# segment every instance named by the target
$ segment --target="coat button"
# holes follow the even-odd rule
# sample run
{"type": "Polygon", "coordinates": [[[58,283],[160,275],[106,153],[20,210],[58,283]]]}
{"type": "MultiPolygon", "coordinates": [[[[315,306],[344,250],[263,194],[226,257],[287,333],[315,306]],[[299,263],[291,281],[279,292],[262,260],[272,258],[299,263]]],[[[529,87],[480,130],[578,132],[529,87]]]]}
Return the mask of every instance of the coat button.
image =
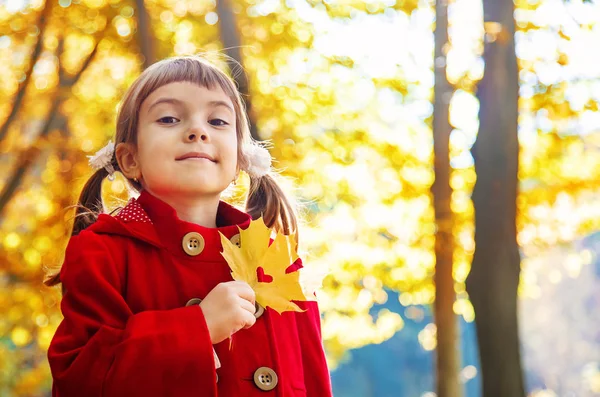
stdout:
{"type": "Polygon", "coordinates": [[[188,255],[193,256],[197,256],[203,251],[205,243],[204,239],[200,233],[194,232],[190,232],[183,237],[182,244],[183,249],[188,255]]]}
{"type": "Polygon", "coordinates": [[[260,390],[267,391],[273,390],[277,386],[278,382],[278,377],[274,370],[268,367],[260,367],[255,371],[254,376],[254,381],[256,385],[260,390]]]}
{"type": "Polygon", "coordinates": [[[240,234],[236,234],[230,238],[231,243],[232,243],[238,247],[242,247],[241,246],[240,234]]]}
{"type": "Polygon", "coordinates": [[[255,314],[254,314],[256,319],[260,318],[263,314],[265,309],[257,302],[255,302],[255,314]]]}
{"type": "Polygon", "coordinates": [[[192,298],[186,303],[186,307],[189,306],[199,305],[202,301],[202,299],[198,298],[192,298]]]}

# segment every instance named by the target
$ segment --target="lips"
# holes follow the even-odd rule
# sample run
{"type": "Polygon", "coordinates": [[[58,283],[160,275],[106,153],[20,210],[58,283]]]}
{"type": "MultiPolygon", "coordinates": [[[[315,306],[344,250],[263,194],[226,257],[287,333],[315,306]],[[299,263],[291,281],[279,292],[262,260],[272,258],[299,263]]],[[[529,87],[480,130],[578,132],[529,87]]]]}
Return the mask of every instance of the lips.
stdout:
{"type": "Polygon", "coordinates": [[[216,160],[211,156],[205,153],[199,152],[189,152],[175,159],[179,161],[190,159],[206,159],[216,163],[216,160]]]}

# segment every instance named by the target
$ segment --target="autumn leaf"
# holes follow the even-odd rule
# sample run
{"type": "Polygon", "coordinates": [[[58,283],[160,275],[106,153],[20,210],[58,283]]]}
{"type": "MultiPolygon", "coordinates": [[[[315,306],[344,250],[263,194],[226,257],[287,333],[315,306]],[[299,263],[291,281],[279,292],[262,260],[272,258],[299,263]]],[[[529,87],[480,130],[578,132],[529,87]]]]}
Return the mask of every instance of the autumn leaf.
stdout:
{"type": "Polygon", "coordinates": [[[264,307],[269,307],[281,314],[285,311],[304,311],[291,300],[304,301],[315,299],[311,297],[307,298],[300,282],[300,270],[286,274],[286,269],[298,259],[296,241],[295,236],[287,236],[277,233],[274,241],[270,245],[271,230],[264,223],[263,218],[253,221],[246,230],[240,230],[240,246],[238,247],[221,233],[221,239],[223,250],[222,254],[228,263],[232,271],[232,276],[235,280],[247,282],[256,293],[256,301],[264,307]],[[268,279],[273,278],[268,282],[259,281],[257,272],[260,267],[268,279]]]}

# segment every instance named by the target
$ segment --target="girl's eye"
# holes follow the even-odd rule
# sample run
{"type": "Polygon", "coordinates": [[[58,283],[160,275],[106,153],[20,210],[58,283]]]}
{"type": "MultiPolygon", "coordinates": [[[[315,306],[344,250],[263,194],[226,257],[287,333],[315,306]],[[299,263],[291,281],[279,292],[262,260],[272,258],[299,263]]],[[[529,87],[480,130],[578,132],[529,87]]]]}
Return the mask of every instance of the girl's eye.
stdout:
{"type": "Polygon", "coordinates": [[[221,119],[212,119],[214,120],[210,120],[209,123],[214,126],[223,126],[228,125],[228,123],[221,119]]]}
{"type": "Polygon", "coordinates": [[[166,124],[173,124],[179,121],[177,118],[169,116],[165,117],[163,117],[157,120],[159,123],[166,124]]]}

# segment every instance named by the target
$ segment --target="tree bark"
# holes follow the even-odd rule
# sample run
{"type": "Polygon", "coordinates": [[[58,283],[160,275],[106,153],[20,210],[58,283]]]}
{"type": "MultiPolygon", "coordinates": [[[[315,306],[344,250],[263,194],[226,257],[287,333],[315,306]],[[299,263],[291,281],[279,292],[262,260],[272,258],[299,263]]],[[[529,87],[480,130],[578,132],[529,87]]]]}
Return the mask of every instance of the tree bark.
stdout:
{"type": "Polygon", "coordinates": [[[515,30],[513,17],[514,7],[512,0],[484,0],[483,5],[486,28],[486,42],[484,50],[485,74],[478,88],[480,128],[476,142],[472,149],[477,177],[473,195],[475,211],[475,240],[476,246],[471,271],[465,284],[474,308],[483,383],[483,397],[525,396],[520,354],[517,313],[517,293],[520,271],[520,256],[516,238],[516,203],[518,188],[518,159],[519,149],[517,132],[518,120],[518,74],[514,41],[515,30]]]}
{"type": "Polygon", "coordinates": [[[436,5],[436,25],[435,32],[434,73],[435,77],[434,94],[433,130],[434,142],[434,161],[435,181],[431,188],[433,199],[437,229],[435,245],[436,262],[435,281],[436,298],[434,304],[434,315],[437,328],[437,384],[436,388],[438,397],[458,397],[464,394],[459,379],[460,364],[459,341],[457,334],[457,317],[454,312],[453,307],[456,298],[453,274],[453,259],[454,245],[453,228],[454,220],[450,204],[452,192],[450,185],[449,142],[451,127],[449,123],[449,100],[453,90],[446,77],[446,58],[444,47],[448,41],[448,17],[446,0],[437,0],[436,5]]]}
{"type": "Polygon", "coordinates": [[[243,62],[240,49],[241,45],[240,34],[236,24],[235,16],[231,8],[230,0],[217,0],[217,11],[219,18],[219,31],[222,44],[227,55],[237,62],[241,70],[233,70],[233,77],[244,100],[246,111],[248,115],[250,123],[250,132],[252,137],[256,140],[260,140],[256,126],[255,119],[251,106],[251,101],[249,91],[249,82],[243,66],[243,62]]]}
{"type": "Polygon", "coordinates": [[[136,38],[141,53],[144,59],[143,64],[144,69],[155,62],[156,62],[156,58],[154,42],[154,38],[152,32],[150,19],[144,0],[136,0],[137,18],[137,29],[136,38]]]}

